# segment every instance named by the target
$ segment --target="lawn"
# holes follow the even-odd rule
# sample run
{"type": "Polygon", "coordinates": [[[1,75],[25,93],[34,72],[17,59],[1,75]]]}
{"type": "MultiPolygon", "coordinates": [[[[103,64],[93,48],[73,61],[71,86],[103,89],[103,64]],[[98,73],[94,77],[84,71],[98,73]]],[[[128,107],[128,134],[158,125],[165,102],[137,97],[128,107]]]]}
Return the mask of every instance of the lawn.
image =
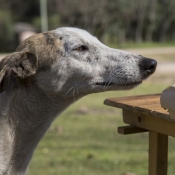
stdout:
{"type": "MultiPolygon", "coordinates": [[[[93,94],[83,98],[70,107],[58,118],[54,122],[36,149],[35,153],[29,168],[29,175],[104,175],[124,175],[128,172],[134,173],[137,175],[147,175],[148,163],[147,164],[148,154],[148,133],[125,136],[117,134],[117,127],[123,125],[120,109],[104,106],[103,101],[109,97],[124,96],[155,93],[160,93],[169,84],[159,84],[148,80],[134,90],[128,91],[121,91],[93,94]]],[[[175,152],[173,148],[175,147],[175,141],[170,138],[169,171],[169,175],[174,175],[175,169],[175,152]]]]}
{"type": "MultiPolygon", "coordinates": [[[[83,98],[71,106],[56,119],[38,146],[35,152],[28,171],[28,175],[125,175],[129,172],[135,175],[147,175],[148,163],[148,133],[125,136],[117,134],[117,126],[123,126],[121,110],[103,105],[103,101],[107,98],[111,97],[136,95],[143,94],[161,93],[164,88],[174,83],[174,79],[169,77],[168,77],[166,73],[157,77],[150,78],[140,86],[130,91],[121,91],[93,94],[83,98]]],[[[138,49],[130,49],[133,47],[126,48],[126,50],[165,62],[166,61],[175,61],[175,52],[171,42],[170,45],[162,45],[158,44],[148,45],[143,44],[138,49]]],[[[169,137],[169,164],[168,175],[174,175],[175,169],[175,140],[169,137]]]]}

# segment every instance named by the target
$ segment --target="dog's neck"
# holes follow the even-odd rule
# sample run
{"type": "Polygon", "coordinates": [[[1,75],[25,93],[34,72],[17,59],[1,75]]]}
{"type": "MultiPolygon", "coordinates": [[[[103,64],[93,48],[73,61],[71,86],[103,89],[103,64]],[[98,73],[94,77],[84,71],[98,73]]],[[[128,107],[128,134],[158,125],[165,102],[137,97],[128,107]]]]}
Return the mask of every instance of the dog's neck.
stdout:
{"type": "Polygon", "coordinates": [[[33,86],[32,88],[17,89],[14,93],[5,92],[0,95],[0,174],[7,175],[24,175],[34,150],[37,145],[39,141],[45,133],[56,116],[60,113],[74,101],[56,98],[50,98],[33,86]]]}

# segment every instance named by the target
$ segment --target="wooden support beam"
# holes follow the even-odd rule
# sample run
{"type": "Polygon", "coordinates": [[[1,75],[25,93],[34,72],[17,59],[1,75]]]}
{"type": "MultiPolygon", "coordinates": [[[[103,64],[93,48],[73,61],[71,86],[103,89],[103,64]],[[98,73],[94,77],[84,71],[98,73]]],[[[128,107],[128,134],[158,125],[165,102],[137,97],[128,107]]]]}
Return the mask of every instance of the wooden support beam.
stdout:
{"type": "Polygon", "coordinates": [[[141,112],[135,112],[127,110],[123,110],[123,119],[124,123],[146,129],[150,131],[155,131],[155,132],[170,136],[175,137],[175,122],[170,121],[162,119],[162,118],[155,117],[148,115],[146,115],[141,112]]]}
{"type": "Polygon", "coordinates": [[[148,132],[148,130],[134,126],[128,125],[130,126],[124,126],[118,127],[118,133],[121,134],[125,135],[138,133],[147,132],[148,132]]]}
{"type": "Polygon", "coordinates": [[[150,131],[149,136],[149,175],[167,175],[168,155],[168,136],[163,134],[158,133],[153,131],[150,131]]]}

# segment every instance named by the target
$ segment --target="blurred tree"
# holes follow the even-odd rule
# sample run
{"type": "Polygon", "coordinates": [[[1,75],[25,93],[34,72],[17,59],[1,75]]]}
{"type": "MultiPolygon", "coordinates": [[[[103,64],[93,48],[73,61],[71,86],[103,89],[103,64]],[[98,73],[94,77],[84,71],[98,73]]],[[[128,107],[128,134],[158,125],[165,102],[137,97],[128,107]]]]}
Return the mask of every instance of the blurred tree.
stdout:
{"type": "Polygon", "coordinates": [[[23,22],[32,22],[32,19],[36,16],[40,16],[39,1],[39,0],[34,1],[28,0],[29,1],[17,0],[5,0],[7,8],[9,8],[11,12],[12,12],[14,16],[13,15],[13,20],[23,22]]]}
{"type": "Polygon", "coordinates": [[[77,26],[81,28],[85,29],[95,34],[97,37],[102,39],[105,29],[107,21],[106,9],[105,7],[108,2],[109,1],[104,0],[101,0],[100,3],[100,9],[99,6],[99,1],[89,0],[88,1],[84,0],[76,0],[72,1],[68,0],[55,0],[58,14],[59,14],[61,22],[64,25],[73,26],[73,27],[77,26]]]}
{"type": "Polygon", "coordinates": [[[14,30],[12,20],[11,13],[9,11],[5,10],[0,10],[0,27],[1,25],[0,30],[0,52],[1,52],[5,50],[6,51],[11,51],[9,50],[14,49],[13,41],[14,35],[15,37],[14,32],[14,30]],[[8,45],[8,49],[7,47],[8,45]]]}
{"type": "Polygon", "coordinates": [[[149,0],[148,3],[147,18],[148,24],[147,22],[146,36],[146,40],[147,42],[151,42],[153,38],[152,39],[153,35],[153,32],[155,28],[156,24],[155,26],[156,20],[156,14],[157,0],[149,0]]]}
{"type": "Polygon", "coordinates": [[[159,8],[158,15],[159,19],[157,28],[160,28],[157,30],[161,31],[159,33],[159,41],[164,42],[165,42],[167,38],[167,34],[168,30],[171,26],[171,25],[175,19],[175,1],[169,0],[159,0],[159,8]]]}
{"type": "MultiPolygon", "coordinates": [[[[122,44],[126,42],[131,42],[135,41],[139,43],[145,41],[151,42],[152,41],[171,41],[175,40],[175,1],[171,0],[102,0],[98,1],[90,0],[72,0],[74,1],[66,0],[48,0],[48,15],[49,30],[51,30],[63,26],[70,26],[82,28],[87,30],[98,37],[101,41],[105,41],[122,44]]],[[[16,46],[16,37],[14,31],[14,24],[17,22],[27,22],[33,24],[38,30],[40,32],[41,23],[40,16],[39,0],[33,1],[13,0],[1,0],[0,11],[0,51],[12,51],[16,46]]]]}
{"type": "Polygon", "coordinates": [[[134,32],[135,35],[135,29],[133,32],[132,28],[134,24],[133,23],[133,22],[136,17],[136,13],[135,15],[136,8],[135,3],[137,0],[128,1],[120,0],[109,0],[108,3],[107,9],[108,11],[108,31],[111,32],[112,37],[113,37],[117,36],[118,40],[118,43],[122,44],[125,43],[126,39],[128,38],[132,38],[134,32]]]}
{"type": "Polygon", "coordinates": [[[145,13],[147,5],[147,2],[149,1],[142,0],[138,0],[136,4],[138,5],[137,8],[137,24],[135,37],[135,41],[138,43],[142,42],[143,38],[142,39],[142,34],[144,25],[145,13]]]}

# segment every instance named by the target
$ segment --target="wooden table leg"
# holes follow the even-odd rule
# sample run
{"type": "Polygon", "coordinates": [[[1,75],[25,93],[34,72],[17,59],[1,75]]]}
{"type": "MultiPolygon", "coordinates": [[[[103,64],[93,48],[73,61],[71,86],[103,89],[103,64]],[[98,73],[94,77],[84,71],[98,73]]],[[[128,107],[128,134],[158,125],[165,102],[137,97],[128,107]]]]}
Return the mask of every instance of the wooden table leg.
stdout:
{"type": "Polygon", "coordinates": [[[169,136],[158,133],[151,131],[149,133],[149,175],[167,175],[167,171],[168,151],[168,137],[169,136]]]}

